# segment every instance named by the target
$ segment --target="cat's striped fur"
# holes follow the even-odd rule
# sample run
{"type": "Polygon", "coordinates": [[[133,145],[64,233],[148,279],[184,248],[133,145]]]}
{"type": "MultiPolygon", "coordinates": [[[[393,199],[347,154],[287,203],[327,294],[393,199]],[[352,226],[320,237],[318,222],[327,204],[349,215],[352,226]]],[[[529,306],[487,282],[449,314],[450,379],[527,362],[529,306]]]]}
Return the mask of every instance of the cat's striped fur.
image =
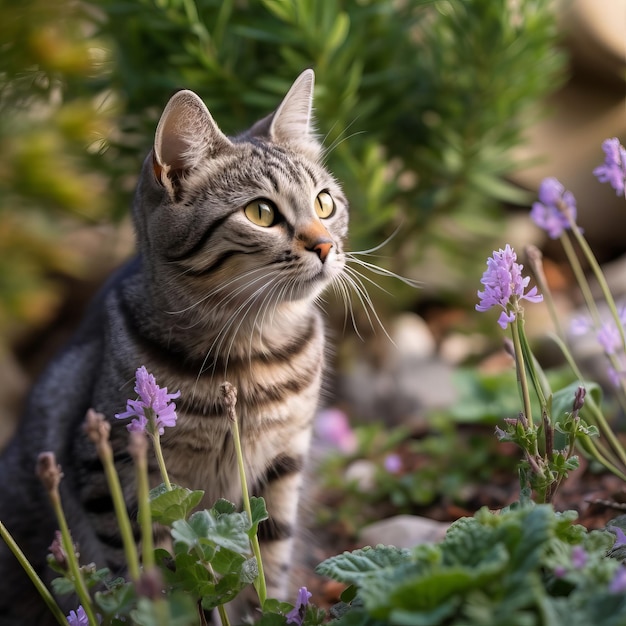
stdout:
{"type": "MultiPolygon", "coordinates": [[[[131,396],[135,369],[144,364],[160,385],[182,393],[177,403],[178,423],[161,438],[172,482],[207,492],[202,504],[209,507],[219,496],[238,502],[241,496],[230,431],[220,399],[219,386],[225,379],[237,387],[244,453],[252,492],[265,497],[271,520],[261,526],[260,533],[270,597],[284,595],[301,480],[324,369],[324,326],[315,302],[324,287],[340,275],[344,265],[343,241],[348,225],[347,203],[336,181],[321,164],[321,149],[311,130],[313,71],[307,70],[298,78],[277,110],[235,139],[224,136],[199,98],[186,90],[175,95],[165,109],[157,130],[154,149],[144,163],[133,209],[139,252],[108,284],[92,306],[72,343],[57,357],[34,388],[21,427],[0,461],[0,517],[47,579],[45,557],[56,527],[44,494],[32,472],[39,452],[53,450],[65,474],[61,489],[69,522],[83,562],[123,568],[121,543],[99,462],[81,427],[87,409],[93,407],[110,419],[116,459],[131,510],[135,507],[133,469],[128,456],[126,424],[112,418],[131,396]],[[262,198],[277,213],[270,227],[256,224],[247,215],[246,206],[262,198]],[[321,217],[315,212],[320,192],[331,196],[335,209],[321,217]]],[[[0,625],[45,624],[30,583],[16,574],[17,565],[4,546],[0,547],[0,625]]],[[[266,207],[252,206],[252,218],[261,213],[266,207]]]]}

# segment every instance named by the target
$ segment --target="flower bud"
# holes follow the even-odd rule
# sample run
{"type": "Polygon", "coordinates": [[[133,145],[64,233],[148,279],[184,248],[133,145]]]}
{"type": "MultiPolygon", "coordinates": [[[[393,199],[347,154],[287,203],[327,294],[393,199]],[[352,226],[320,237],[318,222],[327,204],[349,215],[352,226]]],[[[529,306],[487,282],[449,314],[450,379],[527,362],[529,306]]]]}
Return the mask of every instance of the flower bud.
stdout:
{"type": "Polygon", "coordinates": [[[38,455],[36,469],[36,473],[48,492],[58,491],[60,481],[63,476],[61,469],[61,466],[56,463],[56,458],[53,452],[44,452],[38,455]]]}

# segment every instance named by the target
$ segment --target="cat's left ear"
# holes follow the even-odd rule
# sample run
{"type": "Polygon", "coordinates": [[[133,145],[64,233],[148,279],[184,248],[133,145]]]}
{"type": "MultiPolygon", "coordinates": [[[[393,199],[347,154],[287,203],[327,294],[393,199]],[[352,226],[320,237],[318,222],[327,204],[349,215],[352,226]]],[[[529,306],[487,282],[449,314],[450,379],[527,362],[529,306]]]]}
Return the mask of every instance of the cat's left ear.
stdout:
{"type": "Polygon", "coordinates": [[[153,154],[153,166],[157,180],[172,192],[185,173],[197,167],[200,162],[209,156],[232,146],[230,140],[221,132],[204,103],[196,94],[188,90],[183,90],[176,93],[169,101],[163,112],[156,130],[153,154]]]}
{"type": "Polygon", "coordinates": [[[277,144],[295,144],[302,150],[307,151],[315,160],[320,156],[321,146],[315,136],[312,112],[315,74],[312,69],[307,69],[300,74],[293,84],[275,112],[255,124],[247,134],[251,136],[264,137],[277,144]]]}

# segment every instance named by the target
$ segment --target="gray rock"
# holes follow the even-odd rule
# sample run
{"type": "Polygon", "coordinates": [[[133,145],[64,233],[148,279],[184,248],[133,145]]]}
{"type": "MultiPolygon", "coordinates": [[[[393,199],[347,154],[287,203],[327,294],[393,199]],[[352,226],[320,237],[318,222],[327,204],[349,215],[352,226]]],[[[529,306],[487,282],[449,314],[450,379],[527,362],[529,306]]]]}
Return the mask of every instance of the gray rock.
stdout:
{"type": "Polygon", "coordinates": [[[407,515],[399,515],[394,517],[375,522],[363,528],[359,534],[359,543],[363,546],[375,546],[379,544],[395,546],[399,548],[411,548],[417,545],[430,542],[438,542],[443,539],[448,528],[449,524],[422,517],[407,515]]]}

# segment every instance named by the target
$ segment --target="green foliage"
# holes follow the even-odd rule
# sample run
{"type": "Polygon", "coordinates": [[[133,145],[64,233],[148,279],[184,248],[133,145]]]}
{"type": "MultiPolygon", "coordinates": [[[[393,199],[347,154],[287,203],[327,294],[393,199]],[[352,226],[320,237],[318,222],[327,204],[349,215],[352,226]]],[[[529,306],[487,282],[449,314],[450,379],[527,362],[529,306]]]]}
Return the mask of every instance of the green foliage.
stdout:
{"type": "MultiPolygon", "coordinates": [[[[159,548],[153,553],[157,570],[144,570],[138,585],[120,578],[112,579],[108,569],[97,570],[94,565],[81,567],[81,573],[88,588],[105,587],[94,594],[96,610],[101,618],[101,624],[115,626],[122,623],[131,623],[141,626],[199,624],[198,602],[206,612],[231,601],[245,588],[253,584],[257,578],[259,570],[251,549],[251,535],[256,533],[259,523],[268,518],[264,500],[256,497],[251,498],[252,524],[246,512],[239,512],[233,504],[226,500],[218,500],[211,509],[193,511],[204,493],[174,486],[169,491],[163,483],[151,491],[150,498],[152,520],[170,529],[174,552],[159,548]]],[[[290,603],[269,599],[263,609],[263,624],[285,626],[287,613],[294,608],[290,603]]],[[[74,592],[76,584],[67,570],[50,556],[49,563],[60,576],[52,581],[55,593],[62,595],[74,592]]],[[[314,626],[325,621],[325,612],[307,604],[305,626],[314,626]]]]}
{"type": "Polygon", "coordinates": [[[165,525],[172,525],[175,520],[185,519],[189,514],[199,503],[203,495],[203,491],[192,491],[188,489],[179,487],[169,490],[162,484],[151,491],[150,496],[151,513],[153,521],[165,525]]]}
{"type": "Polygon", "coordinates": [[[99,144],[110,131],[111,115],[93,95],[93,78],[102,72],[103,47],[97,59],[98,39],[84,37],[85,14],[81,6],[66,0],[50,3],[43,0],[29,0],[17,4],[4,2],[0,8],[0,33],[4,48],[0,60],[0,236],[0,336],[16,330],[16,322],[38,323],[47,310],[58,303],[58,288],[51,276],[60,274],[75,277],[85,275],[90,265],[77,252],[59,241],[65,227],[81,222],[91,222],[109,216],[111,207],[106,174],[101,171],[101,160],[98,155],[99,144]]]}
{"type": "Polygon", "coordinates": [[[410,551],[381,546],[359,550],[330,558],[317,567],[318,573],[354,586],[356,592],[348,606],[340,607],[336,626],[412,625],[435,626],[514,625],[553,626],[592,623],[598,626],[616,626],[626,621],[626,599],[623,594],[611,592],[609,586],[620,566],[618,561],[604,557],[615,538],[605,531],[588,532],[581,526],[573,525],[574,513],[556,514],[549,505],[517,507],[496,515],[483,508],[472,518],[462,518],[451,526],[445,539],[440,544],[418,546],[410,551]],[[577,560],[572,556],[575,550],[585,558],[577,560]]]}
{"type": "Polygon", "coordinates": [[[434,248],[456,262],[460,250],[481,252],[480,242],[498,231],[495,208],[500,200],[519,202],[525,198],[503,180],[516,166],[510,156],[540,99],[557,86],[562,59],[557,52],[554,19],[547,0],[523,0],[514,6],[506,0],[468,0],[461,2],[423,0],[395,3],[384,0],[321,2],[314,0],[100,0],[83,3],[30,1],[0,8],[4,47],[0,68],[0,144],[0,190],[5,201],[0,218],[31,242],[23,252],[0,237],[1,258],[11,258],[11,270],[0,287],[4,307],[0,312],[0,326],[27,316],[48,267],[67,272],[81,264],[56,246],[46,255],[36,254],[43,233],[60,212],[80,221],[125,216],[140,164],[150,146],[159,113],[173,91],[183,87],[198,91],[225,132],[238,132],[273,109],[298,73],[310,65],[317,73],[316,114],[328,150],[327,163],[344,185],[354,211],[351,233],[353,249],[371,248],[401,227],[390,247],[393,269],[403,274],[417,254],[434,248]],[[46,221],[43,228],[14,219],[24,207],[46,221]]]}
{"type": "Polygon", "coordinates": [[[404,428],[391,429],[380,424],[355,427],[359,448],[351,455],[330,455],[321,466],[319,476],[325,505],[318,508],[318,523],[339,522],[349,534],[357,534],[362,525],[399,513],[420,514],[425,508],[441,500],[457,504],[462,507],[473,506],[466,500],[479,485],[494,481],[495,477],[514,475],[517,459],[503,454],[501,446],[493,434],[494,418],[487,416],[484,423],[460,424],[454,421],[454,413],[430,417],[428,431],[415,438],[404,428]],[[403,467],[396,473],[385,469],[385,459],[390,454],[399,454],[403,461],[403,467]],[[363,464],[372,472],[365,485],[351,475],[355,464],[363,464]]]}
{"type": "Polygon", "coordinates": [[[116,61],[110,82],[126,97],[127,113],[122,125],[143,137],[143,148],[148,148],[159,107],[170,92],[183,86],[198,91],[226,132],[239,131],[274,108],[296,75],[310,65],[317,73],[316,115],[329,147],[328,164],[344,183],[357,215],[351,234],[357,249],[381,242],[381,230],[389,235],[397,223],[404,221],[400,238],[415,246],[416,229],[424,229],[434,217],[453,212],[475,238],[486,226],[496,200],[521,202],[525,198],[502,180],[515,166],[507,152],[520,141],[529,108],[554,87],[562,61],[555,48],[555,23],[545,1],[525,0],[514,9],[504,0],[471,0],[453,3],[418,0],[393,5],[386,0],[319,2],[311,0],[252,0],[244,4],[219,0],[199,0],[195,3],[167,0],[122,3],[117,0],[101,0],[107,18],[101,25],[102,33],[113,41],[116,61]],[[542,72],[528,71],[541,64],[542,72]]]}

